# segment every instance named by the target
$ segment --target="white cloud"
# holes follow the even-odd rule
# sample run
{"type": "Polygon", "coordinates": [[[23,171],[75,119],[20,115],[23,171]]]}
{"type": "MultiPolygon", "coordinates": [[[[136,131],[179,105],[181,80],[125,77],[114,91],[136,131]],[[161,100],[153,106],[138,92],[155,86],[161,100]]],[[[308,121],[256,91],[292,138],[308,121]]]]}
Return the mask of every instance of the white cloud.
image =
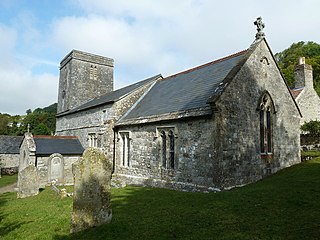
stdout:
{"type": "Polygon", "coordinates": [[[0,63],[0,113],[20,114],[24,114],[27,109],[34,109],[38,107],[45,107],[55,102],[57,98],[57,76],[50,74],[33,75],[31,69],[32,65],[26,58],[20,59],[16,53],[15,49],[17,42],[18,36],[17,32],[13,29],[3,25],[0,25],[0,36],[6,36],[4,37],[0,37],[0,50],[1,54],[0,63]]]}
{"type": "MultiPolygon", "coordinates": [[[[77,49],[113,58],[115,62],[115,86],[119,87],[142,79],[160,73],[166,76],[236,52],[248,48],[253,41],[256,30],[253,22],[257,16],[262,16],[266,24],[265,30],[268,42],[275,53],[289,47],[293,42],[311,40],[319,43],[320,39],[318,11],[320,2],[316,0],[293,1],[285,0],[281,1],[275,0],[264,2],[253,0],[234,0],[222,2],[207,0],[137,0],[133,1],[123,0],[70,0],[66,5],[74,7],[73,11],[62,17],[57,17],[45,22],[52,22],[44,29],[40,28],[38,16],[36,10],[23,10],[14,18],[12,28],[0,25],[0,68],[1,86],[3,81],[12,87],[9,83],[14,80],[17,85],[25,86],[25,90],[18,87],[15,95],[22,96],[20,102],[25,104],[23,111],[34,106],[41,107],[41,100],[47,99],[48,105],[56,100],[58,76],[41,71],[41,75],[35,73],[34,68],[46,69],[44,66],[58,66],[60,60],[73,49],[77,49]],[[36,90],[38,94],[24,96],[24,91],[31,86],[36,90]],[[27,102],[28,99],[38,102],[32,104],[27,102]],[[23,49],[22,53],[16,49],[23,49]]],[[[0,112],[3,111],[3,99],[12,99],[1,90],[0,112]]],[[[59,11],[53,7],[52,11],[59,11]]]]}

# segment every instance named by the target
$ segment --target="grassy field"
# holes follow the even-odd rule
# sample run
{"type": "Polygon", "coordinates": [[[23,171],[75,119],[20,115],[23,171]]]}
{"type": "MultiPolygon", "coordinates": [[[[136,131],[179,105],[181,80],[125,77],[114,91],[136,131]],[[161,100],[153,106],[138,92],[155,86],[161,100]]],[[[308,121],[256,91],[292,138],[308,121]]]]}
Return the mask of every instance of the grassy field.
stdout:
{"type": "Polygon", "coordinates": [[[2,175],[2,177],[0,179],[0,187],[4,187],[4,186],[12,184],[16,182],[17,180],[18,175],[16,174],[14,175],[2,175]]]}
{"type": "Polygon", "coordinates": [[[113,219],[111,224],[98,227],[73,235],[69,235],[70,223],[70,214],[72,206],[72,199],[68,198],[60,200],[49,188],[42,191],[38,196],[26,199],[16,199],[15,193],[8,193],[0,195],[0,239],[53,239],[57,240],[68,239],[177,239],[300,239],[320,239],[320,157],[311,161],[305,162],[282,171],[261,181],[244,187],[217,193],[188,193],[168,190],[136,187],[128,187],[121,189],[113,189],[112,196],[113,219]]]}

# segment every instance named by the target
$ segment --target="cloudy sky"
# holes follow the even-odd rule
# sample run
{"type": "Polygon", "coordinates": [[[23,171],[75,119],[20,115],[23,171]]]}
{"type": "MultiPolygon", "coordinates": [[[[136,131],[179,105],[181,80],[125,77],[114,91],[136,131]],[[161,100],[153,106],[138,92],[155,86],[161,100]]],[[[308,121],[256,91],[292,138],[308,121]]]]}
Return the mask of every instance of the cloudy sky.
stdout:
{"type": "Polygon", "coordinates": [[[289,47],[292,43],[300,41],[314,41],[320,44],[320,19],[319,14],[320,0],[241,0],[218,1],[213,0],[53,0],[0,0],[0,113],[18,114],[23,115],[27,109],[47,106],[57,101],[57,93],[59,70],[59,64],[62,58],[73,49],[85,51],[115,59],[115,89],[160,73],[165,76],[247,49],[254,40],[256,29],[252,22],[261,15],[266,26],[265,33],[268,41],[274,53],[281,51],[289,47]]]}

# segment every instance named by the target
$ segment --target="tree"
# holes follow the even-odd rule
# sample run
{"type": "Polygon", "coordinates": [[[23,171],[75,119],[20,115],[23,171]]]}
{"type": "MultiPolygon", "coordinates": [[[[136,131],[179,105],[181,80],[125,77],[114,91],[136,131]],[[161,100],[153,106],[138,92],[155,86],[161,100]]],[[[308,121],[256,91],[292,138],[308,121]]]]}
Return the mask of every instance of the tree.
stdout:
{"type": "Polygon", "coordinates": [[[306,42],[301,41],[297,43],[294,43],[287,49],[274,55],[282,72],[289,86],[292,86],[294,83],[294,68],[298,63],[299,57],[306,57],[306,64],[312,65],[313,69],[314,83],[314,87],[320,97],[320,45],[312,41],[306,42]]]}
{"type": "Polygon", "coordinates": [[[320,137],[320,121],[314,120],[304,123],[301,127],[301,130],[308,133],[310,136],[315,137],[320,137]]]}
{"type": "Polygon", "coordinates": [[[7,135],[8,133],[9,127],[8,125],[10,121],[10,115],[6,114],[0,114],[0,135],[7,135]]]}
{"type": "Polygon", "coordinates": [[[56,103],[44,108],[38,108],[33,111],[26,116],[25,117],[23,121],[23,125],[26,132],[28,124],[32,133],[38,135],[49,135],[53,132],[55,132],[55,126],[56,122],[55,117],[57,110],[57,105],[56,103]]]}
{"type": "Polygon", "coordinates": [[[32,133],[35,135],[50,135],[51,133],[50,129],[48,128],[46,124],[42,123],[39,124],[33,129],[32,133]]]}

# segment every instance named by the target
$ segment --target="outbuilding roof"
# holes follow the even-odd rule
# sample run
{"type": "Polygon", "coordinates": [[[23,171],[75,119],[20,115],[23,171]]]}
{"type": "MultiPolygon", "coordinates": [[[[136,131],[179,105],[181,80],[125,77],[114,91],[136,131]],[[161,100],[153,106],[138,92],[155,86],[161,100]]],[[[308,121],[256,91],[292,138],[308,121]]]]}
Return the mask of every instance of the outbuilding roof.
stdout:
{"type": "Polygon", "coordinates": [[[124,117],[119,120],[117,124],[121,125],[136,119],[143,119],[170,113],[183,112],[189,111],[193,109],[208,109],[207,111],[203,111],[204,114],[212,113],[210,107],[209,109],[208,99],[216,94],[221,93],[223,86],[223,81],[233,68],[238,65],[245,56],[247,51],[243,51],[232,55],[191,69],[168,77],[158,81],[150,90],[124,117]]]}
{"type": "Polygon", "coordinates": [[[0,135],[0,154],[19,154],[20,152],[20,145],[23,139],[23,136],[16,136],[0,135]]]}
{"type": "Polygon", "coordinates": [[[50,155],[54,153],[59,153],[63,155],[80,155],[83,153],[84,149],[81,144],[77,137],[73,136],[34,136],[34,140],[36,145],[36,155],[50,155]]]}
{"type": "Polygon", "coordinates": [[[150,82],[155,81],[160,78],[162,78],[161,74],[159,74],[154,76],[138,82],[133,84],[114,91],[108,93],[104,95],[98,97],[85,103],[80,106],[65,112],[56,115],[58,117],[62,116],[81,111],[102,105],[110,103],[112,103],[121,99],[129,94],[135,90],[150,82]]]}

